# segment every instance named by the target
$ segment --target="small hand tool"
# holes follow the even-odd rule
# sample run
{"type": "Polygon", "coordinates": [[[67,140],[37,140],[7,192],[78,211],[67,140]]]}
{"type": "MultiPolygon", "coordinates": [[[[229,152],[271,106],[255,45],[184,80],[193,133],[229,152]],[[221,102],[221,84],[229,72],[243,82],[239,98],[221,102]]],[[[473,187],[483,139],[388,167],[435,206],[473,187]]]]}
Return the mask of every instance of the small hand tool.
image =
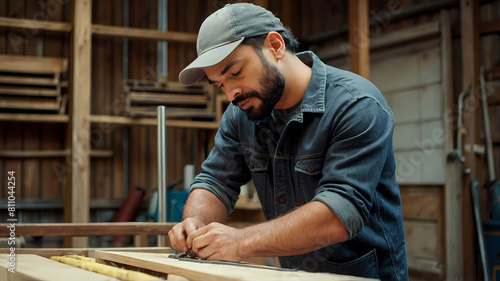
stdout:
{"type": "Polygon", "coordinates": [[[185,252],[181,252],[171,255],[168,256],[169,258],[180,259],[186,258],[197,259],[197,254],[191,249],[189,249],[189,250],[185,252]]]}

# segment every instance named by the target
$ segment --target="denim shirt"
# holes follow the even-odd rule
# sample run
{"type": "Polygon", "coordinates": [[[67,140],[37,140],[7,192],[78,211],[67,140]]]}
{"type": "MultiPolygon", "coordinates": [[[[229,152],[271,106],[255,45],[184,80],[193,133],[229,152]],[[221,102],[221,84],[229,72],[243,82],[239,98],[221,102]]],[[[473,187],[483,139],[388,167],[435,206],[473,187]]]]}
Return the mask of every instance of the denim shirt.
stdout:
{"type": "Polygon", "coordinates": [[[343,223],[350,236],[347,241],[331,245],[306,254],[280,257],[280,266],[314,272],[328,272],[390,280],[408,280],[408,273],[400,194],[395,175],[395,162],[392,141],[394,122],[392,113],[378,89],[367,80],[355,74],[326,65],[310,52],[296,54],[303,62],[312,67],[312,76],[299,109],[280,134],[270,117],[258,122],[250,121],[242,110],[230,104],[223,115],[220,127],[215,138],[215,145],[203,164],[201,173],[195,177],[191,189],[202,188],[210,191],[221,200],[230,215],[233,210],[242,185],[253,179],[265,215],[268,220],[275,218],[311,201],[320,201],[327,205],[343,223]]]}

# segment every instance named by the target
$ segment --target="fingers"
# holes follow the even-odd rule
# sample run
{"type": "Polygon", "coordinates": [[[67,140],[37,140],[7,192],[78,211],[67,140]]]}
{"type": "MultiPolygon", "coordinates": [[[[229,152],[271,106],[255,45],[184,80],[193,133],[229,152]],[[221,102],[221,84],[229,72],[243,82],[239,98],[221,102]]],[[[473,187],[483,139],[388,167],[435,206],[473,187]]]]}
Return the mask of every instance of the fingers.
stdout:
{"type": "Polygon", "coordinates": [[[185,252],[191,247],[186,244],[186,239],[191,233],[204,226],[202,222],[196,219],[189,218],[176,225],[170,230],[168,234],[171,244],[173,248],[179,251],[185,252]]]}

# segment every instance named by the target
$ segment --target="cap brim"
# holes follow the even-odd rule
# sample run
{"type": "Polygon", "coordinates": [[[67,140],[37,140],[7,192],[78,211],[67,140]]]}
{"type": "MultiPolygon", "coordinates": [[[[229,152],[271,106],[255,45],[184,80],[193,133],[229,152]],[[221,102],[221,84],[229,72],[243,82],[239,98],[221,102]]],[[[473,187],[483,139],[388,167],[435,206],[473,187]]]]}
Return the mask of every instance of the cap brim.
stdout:
{"type": "Polygon", "coordinates": [[[184,85],[188,86],[193,84],[199,81],[205,74],[202,68],[213,66],[219,63],[227,57],[245,38],[241,38],[237,40],[223,45],[221,45],[216,47],[202,54],[190,64],[180,72],[179,77],[179,82],[184,85]]]}

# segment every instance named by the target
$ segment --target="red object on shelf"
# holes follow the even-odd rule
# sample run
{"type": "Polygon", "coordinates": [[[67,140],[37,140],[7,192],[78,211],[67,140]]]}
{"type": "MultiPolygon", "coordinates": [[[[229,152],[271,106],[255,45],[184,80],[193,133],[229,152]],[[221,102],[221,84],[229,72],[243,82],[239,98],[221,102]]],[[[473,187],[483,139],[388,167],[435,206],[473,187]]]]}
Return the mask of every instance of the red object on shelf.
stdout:
{"type": "MultiPolygon", "coordinates": [[[[120,209],[113,219],[113,222],[129,222],[132,218],[134,214],[141,202],[146,192],[142,187],[134,187],[129,193],[127,197],[123,203],[120,209]]],[[[115,246],[122,246],[126,244],[127,240],[127,236],[123,235],[118,235],[113,237],[112,244],[115,246]]]]}

